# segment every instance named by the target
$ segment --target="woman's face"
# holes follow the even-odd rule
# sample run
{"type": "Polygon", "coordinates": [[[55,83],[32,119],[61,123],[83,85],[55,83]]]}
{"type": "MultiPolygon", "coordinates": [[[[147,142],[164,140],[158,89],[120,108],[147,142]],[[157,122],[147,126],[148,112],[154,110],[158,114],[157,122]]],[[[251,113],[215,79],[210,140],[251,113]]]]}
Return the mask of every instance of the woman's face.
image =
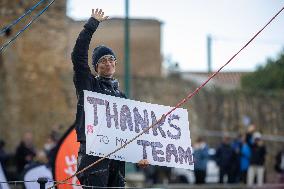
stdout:
{"type": "Polygon", "coordinates": [[[111,55],[106,55],[102,57],[99,60],[97,65],[96,66],[96,70],[98,74],[98,75],[109,78],[113,77],[114,73],[115,73],[116,61],[115,57],[111,55]]]}

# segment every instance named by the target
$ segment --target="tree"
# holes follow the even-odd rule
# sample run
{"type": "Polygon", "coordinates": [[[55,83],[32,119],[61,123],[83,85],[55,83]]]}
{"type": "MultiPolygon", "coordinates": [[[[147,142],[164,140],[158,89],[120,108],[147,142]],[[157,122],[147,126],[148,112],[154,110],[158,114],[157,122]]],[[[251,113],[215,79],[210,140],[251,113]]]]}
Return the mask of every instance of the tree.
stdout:
{"type": "Polygon", "coordinates": [[[241,85],[243,89],[260,90],[275,90],[284,89],[284,49],[280,54],[276,60],[268,59],[266,64],[263,66],[258,67],[256,71],[252,73],[250,73],[246,75],[241,78],[241,85]]]}

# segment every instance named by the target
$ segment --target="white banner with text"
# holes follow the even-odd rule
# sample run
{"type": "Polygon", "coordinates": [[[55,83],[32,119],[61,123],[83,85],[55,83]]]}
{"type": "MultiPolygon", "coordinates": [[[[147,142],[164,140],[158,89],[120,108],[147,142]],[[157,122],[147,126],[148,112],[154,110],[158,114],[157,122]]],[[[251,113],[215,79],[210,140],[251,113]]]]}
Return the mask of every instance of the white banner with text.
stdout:
{"type": "MultiPolygon", "coordinates": [[[[85,124],[86,144],[86,153],[95,156],[103,157],[121,146],[139,134],[146,128],[154,124],[166,113],[170,111],[172,107],[141,102],[102,94],[84,90],[84,97],[85,124]]],[[[193,170],[193,160],[188,117],[188,113],[186,109],[178,108],[159,123],[127,146],[109,157],[111,159],[135,163],[139,162],[142,159],[147,159],[151,165],[155,165],[181,168],[193,170]]]]}

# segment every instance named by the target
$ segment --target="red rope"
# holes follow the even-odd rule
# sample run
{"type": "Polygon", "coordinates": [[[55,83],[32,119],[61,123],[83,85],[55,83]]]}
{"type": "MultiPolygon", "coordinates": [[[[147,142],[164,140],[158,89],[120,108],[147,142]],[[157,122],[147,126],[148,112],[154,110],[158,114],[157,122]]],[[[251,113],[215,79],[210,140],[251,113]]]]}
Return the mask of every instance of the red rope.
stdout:
{"type": "MultiPolygon", "coordinates": [[[[284,7],[279,11],[278,10],[277,14],[270,19],[265,26],[260,29],[241,49],[235,54],[221,67],[214,73],[201,85],[192,92],[187,95],[184,99],[177,103],[175,107],[161,117],[157,122],[146,129],[144,130],[128,142],[124,144],[124,145],[112,152],[86,167],[82,170],[67,178],[62,182],[64,182],[72,178],[82,172],[95,165],[104,159],[115,153],[121,149],[126,147],[126,145],[127,145],[135,140],[139,137],[157,124],[178,108],[188,101],[190,99],[196,94],[198,93],[200,89],[201,89],[214,77],[226,66],[244,49],[264,30],[279,14],[283,11],[284,7]]],[[[54,186],[50,187],[50,188],[54,187],[59,184],[55,184],[54,186]]]]}

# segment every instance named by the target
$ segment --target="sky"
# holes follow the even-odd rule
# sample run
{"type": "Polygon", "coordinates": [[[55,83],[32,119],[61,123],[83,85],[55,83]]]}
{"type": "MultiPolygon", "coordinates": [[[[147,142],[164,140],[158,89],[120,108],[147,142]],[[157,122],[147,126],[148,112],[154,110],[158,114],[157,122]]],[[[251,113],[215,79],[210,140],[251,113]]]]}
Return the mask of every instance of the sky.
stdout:
{"type": "MultiPolygon", "coordinates": [[[[214,72],[223,65],[279,11],[284,5],[284,0],[177,0],[173,1],[159,0],[129,0],[129,14],[130,18],[146,18],[159,20],[163,23],[161,26],[161,50],[162,56],[170,59],[174,62],[178,62],[182,71],[207,71],[207,47],[206,39],[208,35],[212,36],[212,67],[214,72]]],[[[260,65],[264,65],[268,58],[275,59],[284,48],[284,10],[246,49],[245,49],[227,66],[225,67],[224,71],[253,71],[260,65]]],[[[102,8],[107,16],[114,17],[124,17],[125,11],[124,4],[126,0],[68,0],[67,9],[67,15],[76,20],[84,20],[91,16],[91,8],[102,8]]]]}

